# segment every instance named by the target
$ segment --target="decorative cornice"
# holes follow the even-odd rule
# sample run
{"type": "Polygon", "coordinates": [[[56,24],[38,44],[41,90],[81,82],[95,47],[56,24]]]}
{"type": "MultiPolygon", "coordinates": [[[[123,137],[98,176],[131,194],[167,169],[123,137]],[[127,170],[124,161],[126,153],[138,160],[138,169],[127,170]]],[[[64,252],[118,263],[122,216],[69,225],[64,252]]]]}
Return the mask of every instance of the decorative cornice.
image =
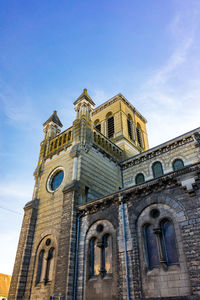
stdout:
{"type": "Polygon", "coordinates": [[[103,110],[107,107],[116,102],[120,100],[121,100],[135,113],[136,113],[137,116],[145,123],[147,123],[147,121],[136,109],[120,92],[119,94],[118,94],[107,101],[101,105],[96,108],[92,113],[92,115],[94,115],[103,110]]]}
{"type": "Polygon", "coordinates": [[[123,170],[128,168],[139,164],[143,162],[159,156],[163,154],[171,151],[177,148],[187,144],[193,142],[194,140],[192,135],[188,136],[179,140],[174,140],[173,142],[166,144],[168,143],[165,143],[152,149],[150,149],[127,160],[121,163],[122,168],[123,170]]]}
{"type": "Polygon", "coordinates": [[[77,206],[78,211],[84,211],[88,214],[96,212],[100,209],[104,209],[104,208],[108,207],[114,203],[119,205],[123,197],[123,201],[129,201],[131,195],[132,198],[136,196],[145,196],[150,194],[156,191],[163,190],[170,185],[180,185],[179,181],[180,177],[184,175],[189,173],[193,173],[197,174],[199,179],[200,169],[200,162],[176,171],[174,171],[155,179],[152,179],[142,184],[123,189],[109,195],[90,202],[82,205],[77,206]]]}

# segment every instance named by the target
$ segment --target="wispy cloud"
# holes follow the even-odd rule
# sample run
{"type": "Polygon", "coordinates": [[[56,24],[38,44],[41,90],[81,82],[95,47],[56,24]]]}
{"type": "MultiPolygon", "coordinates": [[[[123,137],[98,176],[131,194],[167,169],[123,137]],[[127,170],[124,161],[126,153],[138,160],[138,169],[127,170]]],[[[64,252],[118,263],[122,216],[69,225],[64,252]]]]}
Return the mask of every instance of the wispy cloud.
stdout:
{"type": "Polygon", "coordinates": [[[199,126],[199,116],[197,112],[200,110],[200,88],[199,84],[200,80],[200,51],[196,51],[200,48],[200,42],[198,32],[200,25],[199,18],[195,17],[200,13],[200,4],[197,11],[192,8],[189,12],[186,10],[180,10],[169,25],[171,34],[174,39],[172,52],[164,64],[152,72],[147,80],[142,85],[137,95],[137,99],[143,104],[145,115],[149,121],[149,135],[150,145],[153,146],[184,132],[199,126]],[[192,19],[192,27],[189,20],[192,19]]]}

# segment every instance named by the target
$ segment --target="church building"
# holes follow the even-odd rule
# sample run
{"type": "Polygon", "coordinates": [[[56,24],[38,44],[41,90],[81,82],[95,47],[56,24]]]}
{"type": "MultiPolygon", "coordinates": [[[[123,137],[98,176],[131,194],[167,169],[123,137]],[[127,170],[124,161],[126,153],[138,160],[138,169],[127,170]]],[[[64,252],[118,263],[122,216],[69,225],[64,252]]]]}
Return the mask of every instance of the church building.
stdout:
{"type": "Polygon", "coordinates": [[[9,293],[8,300],[130,300],[151,299],[195,300],[200,299],[200,127],[155,147],[149,150],[146,126],[146,120],[134,106],[120,93],[96,108],[86,89],[82,93],[74,103],[76,117],[71,127],[62,131],[63,126],[55,110],[44,124],[44,138],[41,145],[38,164],[34,173],[35,185],[32,200],[24,206],[24,215],[9,293]]]}

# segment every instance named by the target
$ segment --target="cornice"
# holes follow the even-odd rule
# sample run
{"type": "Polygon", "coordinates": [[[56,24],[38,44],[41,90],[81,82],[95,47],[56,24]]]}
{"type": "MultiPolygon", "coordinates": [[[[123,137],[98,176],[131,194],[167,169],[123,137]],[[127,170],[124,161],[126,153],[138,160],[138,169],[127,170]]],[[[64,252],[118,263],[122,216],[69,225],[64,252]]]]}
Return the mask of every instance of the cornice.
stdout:
{"type": "Polygon", "coordinates": [[[120,92],[119,94],[118,94],[101,105],[96,108],[92,113],[92,115],[94,115],[103,110],[107,107],[116,102],[120,100],[122,100],[136,115],[145,123],[147,123],[147,121],[137,110],[120,92]]]}
{"type": "Polygon", "coordinates": [[[142,184],[126,188],[106,196],[82,205],[77,206],[77,211],[82,211],[88,214],[94,213],[101,209],[107,208],[113,204],[120,204],[122,199],[125,201],[130,201],[130,199],[139,196],[145,196],[157,191],[163,190],[171,185],[176,185],[180,186],[179,179],[183,176],[190,173],[197,174],[199,179],[200,169],[200,162],[176,171],[171,172],[160,177],[155,179],[152,179],[142,184]]]}
{"type": "Polygon", "coordinates": [[[164,154],[165,153],[167,153],[177,148],[192,142],[195,140],[191,134],[190,136],[184,137],[183,138],[178,140],[174,140],[173,142],[165,143],[164,144],[153,148],[139,154],[134,157],[131,158],[126,161],[122,162],[121,165],[123,170],[133,166],[137,165],[146,161],[164,154]]]}

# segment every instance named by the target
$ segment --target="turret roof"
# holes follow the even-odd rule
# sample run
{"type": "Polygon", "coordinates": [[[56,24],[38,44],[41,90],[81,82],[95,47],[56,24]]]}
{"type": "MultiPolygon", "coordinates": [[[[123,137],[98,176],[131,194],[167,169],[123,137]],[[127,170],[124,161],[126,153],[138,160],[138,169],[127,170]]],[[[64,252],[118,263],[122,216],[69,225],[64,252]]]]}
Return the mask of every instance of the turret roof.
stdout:
{"type": "Polygon", "coordinates": [[[57,117],[57,112],[55,109],[54,111],[50,117],[43,125],[44,126],[46,126],[48,123],[53,122],[58,125],[58,126],[63,127],[63,126],[58,116],[57,117]]]}
{"type": "Polygon", "coordinates": [[[94,106],[95,104],[89,95],[86,88],[85,88],[82,93],[77,99],[74,103],[75,106],[80,100],[85,99],[92,105],[94,106]]]}

